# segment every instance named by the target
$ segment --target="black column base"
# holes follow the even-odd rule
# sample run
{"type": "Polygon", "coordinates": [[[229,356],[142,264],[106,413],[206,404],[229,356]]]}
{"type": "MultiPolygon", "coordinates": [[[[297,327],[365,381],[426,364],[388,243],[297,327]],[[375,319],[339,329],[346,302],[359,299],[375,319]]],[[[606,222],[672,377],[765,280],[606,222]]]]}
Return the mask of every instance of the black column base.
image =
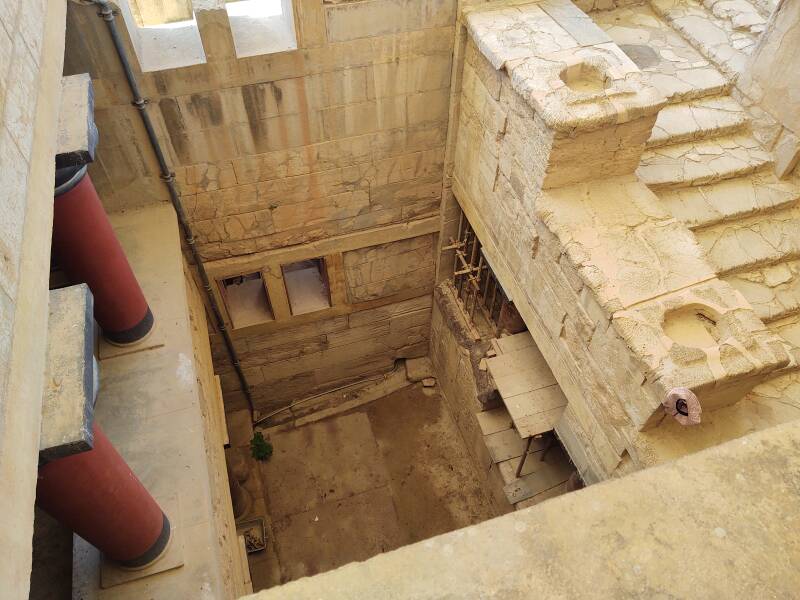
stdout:
{"type": "Polygon", "coordinates": [[[162,513],[163,519],[162,529],[159,536],[150,548],[137,558],[125,561],[118,561],[118,565],[126,569],[136,570],[144,568],[148,566],[161,557],[168,545],[171,537],[171,525],[166,515],[162,513]]]}
{"type": "Polygon", "coordinates": [[[139,323],[133,327],[123,331],[114,332],[105,330],[103,332],[104,338],[111,344],[119,346],[126,346],[135,344],[146,338],[153,328],[154,324],[154,318],[149,306],[145,315],[139,323]]]}

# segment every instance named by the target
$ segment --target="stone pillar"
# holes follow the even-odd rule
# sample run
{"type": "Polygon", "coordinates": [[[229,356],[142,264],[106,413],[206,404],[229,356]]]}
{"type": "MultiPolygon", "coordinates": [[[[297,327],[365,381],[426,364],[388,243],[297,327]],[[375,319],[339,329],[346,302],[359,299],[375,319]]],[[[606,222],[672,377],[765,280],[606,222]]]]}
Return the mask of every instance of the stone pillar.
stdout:
{"type": "Polygon", "coordinates": [[[118,241],[85,166],[58,169],[56,176],[53,229],[53,253],[66,273],[73,281],[87,283],[95,299],[94,316],[102,328],[104,337],[112,344],[121,345],[134,344],[148,335],[154,324],[153,316],[139,284],[118,241]]]}
{"type": "Polygon", "coordinates": [[[39,468],[36,504],[52,516],[103,552],[109,558],[128,568],[142,568],[152,563],[165,552],[170,538],[170,524],[167,517],[96,423],[93,428],[94,446],[91,450],[49,462],[39,468]]]}

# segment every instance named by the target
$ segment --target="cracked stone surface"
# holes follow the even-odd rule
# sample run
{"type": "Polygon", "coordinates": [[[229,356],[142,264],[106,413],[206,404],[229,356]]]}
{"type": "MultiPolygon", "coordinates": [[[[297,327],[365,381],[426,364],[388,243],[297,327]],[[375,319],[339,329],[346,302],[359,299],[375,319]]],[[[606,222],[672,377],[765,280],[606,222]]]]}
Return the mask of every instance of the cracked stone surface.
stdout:
{"type": "Polygon", "coordinates": [[[726,278],[727,282],[744,296],[753,307],[757,314],[764,322],[769,323],[786,317],[800,311],[800,260],[791,260],[776,265],[772,265],[733,275],[726,278]]]}
{"type": "Polygon", "coordinates": [[[753,6],[753,12],[742,12],[734,7],[738,2],[719,0],[705,0],[705,4],[712,5],[710,10],[700,3],[693,0],[650,0],[651,7],[689,40],[692,45],[704,56],[713,62],[727,75],[735,76],[744,71],[749,56],[755,47],[761,25],[751,22],[759,15],[753,6]],[[756,32],[751,31],[752,26],[756,32]]]}
{"type": "Polygon", "coordinates": [[[537,213],[559,239],[571,261],[595,292],[599,303],[611,313],[671,291],[689,286],[714,277],[714,273],[703,258],[703,254],[689,231],[674,219],[661,205],[657,198],[633,178],[616,178],[547,191],[539,200],[537,213]]]}
{"type": "Polygon", "coordinates": [[[656,113],[663,104],[663,97],[655,86],[651,86],[628,56],[618,48],[598,26],[571,4],[562,0],[550,0],[537,4],[525,4],[512,1],[492,5],[479,5],[465,15],[468,30],[478,50],[496,71],[503,69],[507,72],[514,90],[532,106],[550,128],[569,133],[623,123],[656,113]],[[597,89],[586,83],[592,76],[598,80],[597,89]],[[590,71],[595,75],[586,75],[590,71]]]}
{"type": "Polygon", "coordinates": [[[800,208],[794,207],[765,215],[758,215],[732,222],[721,223],[698,232],[697,237],[698,241],[704,248],[707,256],[720,274],[748,270],[756,266],[770,264],[800,256],[800,208]]]}
{"type": "Polygon", "coordinates": [[[653,189],[699,185],[731,178],[755,172],[771,165],[771,155],[763,149],[758,141],[747,133],[725,137],[660,147],[648,150],[643,153],[641,163],[637,173],[642,180],[653,189]]]}
{"type": "Polygon", "coordinates": [[[643,72],[645,78],[672,102],[676,102],[728,92],[730,82],[704,57],[688,43],[668,24],[646,5],[640,5],[593,13],[592,18],[637,65],[643,72]]]}
{"type": "Polygon", "coordinates": [[[722,221],[728,221],[758,213],[788,207],[800,198],[800,191],[793,184],[778,180],[771,172],[763,172],[744,177],[722,181],[715,184],[661,191],[658,196],[667,206],[674,216],[693,229],[710,226],[722,221]]]}
{"type": "Polygon", "coordinates": [[[738,132],[746,126],[749,121],[748,115],[739,103],[727,96],[721,96],[694,100],[679,104],[669,105],[660,111],[647,146],[651,148],[677,143],[714,137],[738,132]]]}

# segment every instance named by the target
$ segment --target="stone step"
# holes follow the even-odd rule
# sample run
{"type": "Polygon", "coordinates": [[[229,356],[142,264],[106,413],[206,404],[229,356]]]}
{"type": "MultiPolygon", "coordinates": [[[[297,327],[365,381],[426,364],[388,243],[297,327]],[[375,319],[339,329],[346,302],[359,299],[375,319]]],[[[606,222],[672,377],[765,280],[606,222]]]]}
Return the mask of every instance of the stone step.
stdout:
{"type": "Polygon", "coordinates": [[[800,313],[800,260],[790,260],[785,262],[766,266],[740,273],[729,275],[723,279],[727,282],[744,296],[752,306],[758,316],[766,323],[771,323],[800,313]]]}
{"type": "Polygon", "coordinates": [[[760,12],[756,6],[746,0],[703,0],[702,5],[719,19],[724,19],[730,22],[731,28],[737,31],[747,31],[754,34],[759,34],[763,32],[765,28],[767,20],[760,12]]]}
{"type": "Polygon", "coordinates": [[[769,167],[772,163],[771,155],[765,151],[754,137],[748,134],[736,134],[708,140],[703,140],[665,146],[646,150],[643,154],[637,174],[651,189],[658,190],[708,184],[756,172],[769,167]]]}
{"type": "Polygon", "coordinates": [[[758,213],[763,213],[788,207],[800,199],[800,188],[790,182],[778,180],[770,170],[758,173],[702,186],[664,190],[659,193],[659,197],[677,219],[681,220],[690,228],[696,230],[722,222],[734,220],[758,213]]]}
{"type": "Polygon", "coordinates": [[[711,10],[707,9],[704,4],[695,0],[651,0],[650,5],[654,11],[680,33],[698,52],[717,66],[725,75],[735,78],[744,71],[749,55],[755,47],[759,33],[748,30],[738,30],[734,28],[744,23],[748,17],[743,17],[741,12],[737,12],[736,20],[715,14],[714,7],[720,5],[716,12],[724,15],[723,2],[714,2],[711,10]]]}
{"type": "Polygon", "coordinates": [[[746,129],[749,124],[749,116],[739,103],[729,96],[718,96],[699,99],[667,106],[660,111],[647,146],[651,148],[692,141],[697,141],[737,133],[746,129]]]}
{"type": "Polygon", "coordinates": [[[592,18],[620,48],[640,69],[650,84],[657,88],[672,104],[700,98],[727,94],[731,88],[731,80],[725,76],[673,29],[664,19],[660,17],[645,4],[635,6],[621,7],[613,10],[593,12],[592,18]]]}
{"type": "Polygon", "coordinates": [[[704,249],[708,260],[720,275],[740,273],[798,258],[800,258],[800,209],[793,207],[765,214],[758,214],[735,221],[719,223],[696,232],[697,240],[704,249]]]}

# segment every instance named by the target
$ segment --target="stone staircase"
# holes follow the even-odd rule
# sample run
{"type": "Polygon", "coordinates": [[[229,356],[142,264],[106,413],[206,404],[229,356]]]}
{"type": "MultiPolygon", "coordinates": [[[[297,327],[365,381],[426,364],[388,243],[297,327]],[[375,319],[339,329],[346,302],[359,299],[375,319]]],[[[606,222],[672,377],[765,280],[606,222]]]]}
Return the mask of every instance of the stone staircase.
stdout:
{"type": "Polygon", "coordinates": [[[721,279],[743,294],[766,325],[783,338],[795,359],[791,365],[754,390],[750,398],[768,399],[800,409],[800,208],[800,184],[775,178],[771,156],[753,134],[750,116],[729,94],[730,83],[739,73],[776,3],[772,0],[653,0],[648,4],[591,15],[638,65],[665,94],[670,103],[661,111],[637,172],[669,209],[693,231],[721,279]],[[700,80],[688,78],[691,88],[670,94],[668,72],[685,82],[691,69],[714,70],[714,74],[700,80]],[[655,45],[659,62],[642,62],[642,54],[631,41],[655,45]],[[663,62],[676,62],[679,57],[685,70],[663,62]],[[721,77],[728,85],[720,86],[721,77]]]}

